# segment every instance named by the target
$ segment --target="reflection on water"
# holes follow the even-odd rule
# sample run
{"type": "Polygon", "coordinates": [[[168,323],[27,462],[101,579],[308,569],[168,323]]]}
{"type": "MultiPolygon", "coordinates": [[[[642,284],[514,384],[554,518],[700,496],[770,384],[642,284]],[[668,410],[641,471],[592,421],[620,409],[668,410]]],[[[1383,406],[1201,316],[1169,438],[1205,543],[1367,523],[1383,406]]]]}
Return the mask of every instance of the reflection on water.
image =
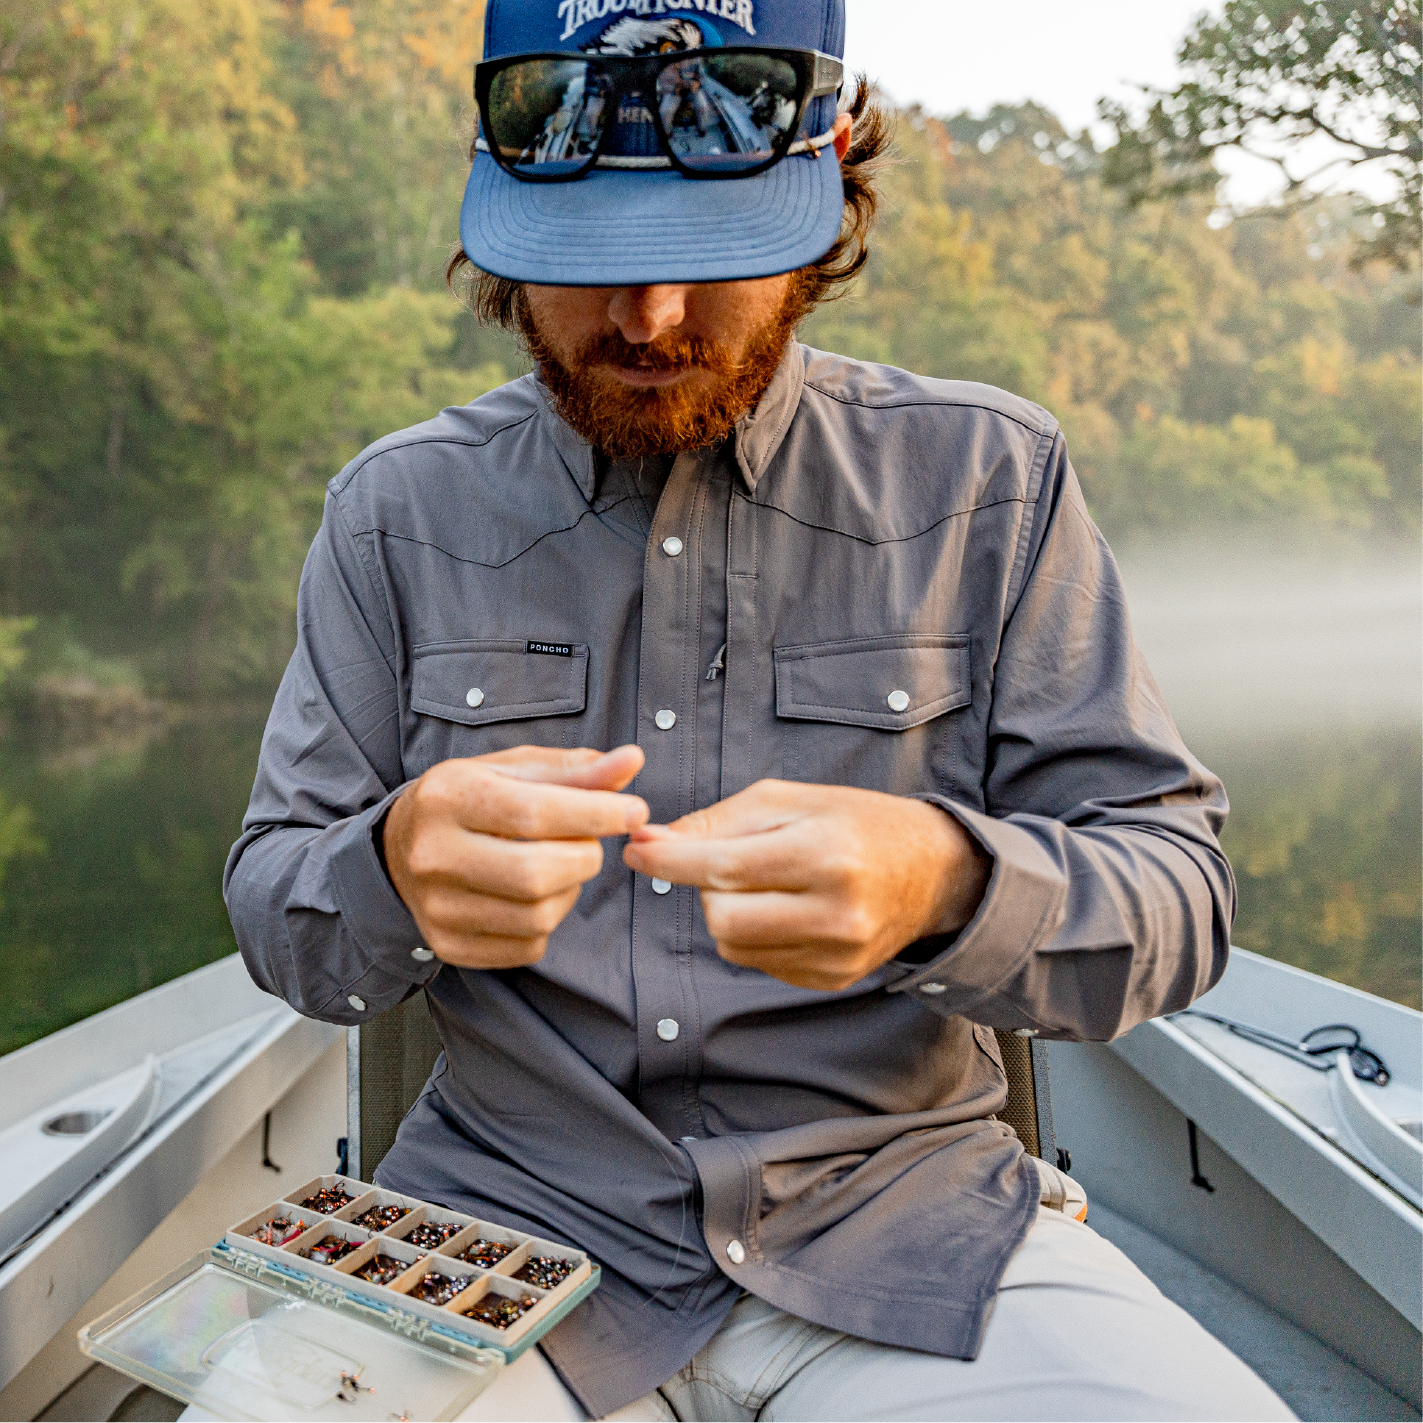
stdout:
{"type": "Polygon", "coordinates": [[[1237,874],[1240,895],[1234,943],[1415,1007],[1423,1006],[1423,920],[1420,863],[1423,857],[1423,609],[1417,546],[1320,551],[1311,557],[1196,538],[1173,547],[1126,550],[1122,560],[1136,634],[1191,749],[1225,780],[1232,808],[1224,842],[1237,874]]]}
{"type": "Polygon", "coordinates": [[[1224,842],[1239,882],[1239,907],[1233,939],[1237,945],[1418,1008],[1420,1002],[1420,913],[1423,816],[1418,789],[1423,778],[1423,736],[1414,728],[1359,732],[1315,732],[1268,744],[1198,748],[1231,792],[1232,812],[1224,842]]]}
{"type": "Polygon", "coordinates": [[[243,721],[187,721],[157,737],[47,751],[8,743],[0,756],[0,1014],[0,1054],[235,950],[220,893],[221,868],[246,804],[262,728],[261,716],[243,721]]]}
{"type": "MultiPolygon", "coordinates": [[[[1236,943],[1413,1006],[1420,1006],[1423,735],[1419,728],[1419,588],[1415,555],[1322,566],[1159,548],[1124,560],[1138,634],[1190,744],[1226,780],[1233,807],[1226,842],[1241,885],[1236,943]]],[[[245,719],[210,720],[196,715],[152,739],[47,751],[8,743],[0,758],[0,1053],[234,950],[220,894],[220,870],[246,804],[261,733],[261,713],[245,719]]]]}

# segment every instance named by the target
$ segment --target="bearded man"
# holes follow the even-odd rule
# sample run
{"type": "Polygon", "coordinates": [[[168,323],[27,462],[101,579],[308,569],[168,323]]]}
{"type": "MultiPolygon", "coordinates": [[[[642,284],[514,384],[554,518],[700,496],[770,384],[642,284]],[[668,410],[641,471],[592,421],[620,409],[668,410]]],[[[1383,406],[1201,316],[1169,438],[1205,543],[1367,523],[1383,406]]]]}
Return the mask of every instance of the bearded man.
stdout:
{"type": "Polygon", "coordinates": [[[475,310],[523,335],[536,373],[373,445],[335,478],[301,585],[298,645],[272,711],[245,831],[231,856],[225,889],[240,945],[255,980],[312,1017],[357,1025],[423,991],[445,1051],[377,1174],[380,1184],[592,1253],[604,1281],[519,1367],[562,1380],[542,1416],[651,1418],[1290,1417],[1276,1397],[1062,1204],[1071,1184],[997,1120],[1007,1094],[993,1028],[1101,1040],[1190,1002],[1223,972],[1235,899],[1217,837],[1227,809],[1220,783],[1188,754],[1132,641],[1116,566],[1088,517],[1054,418],[1013,394],[823,355],[795,342],[796,324],[861,266],[886,128],[863,90],[839,113],[842,0],[694,0],[663,21],[664,0],[491,0],[477,88],[482,123],[460,227],[475,310]],[[655,97],[693,51],[725,144],[664,120],[655,97]]]}

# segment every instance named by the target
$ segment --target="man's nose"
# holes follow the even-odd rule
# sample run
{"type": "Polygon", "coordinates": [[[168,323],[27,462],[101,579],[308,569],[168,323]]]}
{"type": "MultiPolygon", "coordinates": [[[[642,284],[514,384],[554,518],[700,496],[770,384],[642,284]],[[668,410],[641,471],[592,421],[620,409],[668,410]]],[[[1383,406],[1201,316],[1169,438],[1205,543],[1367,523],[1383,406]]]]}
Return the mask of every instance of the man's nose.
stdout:
{"type": "Polygon", "coordinates": [[[653,285],[649,286],[617,288],[612,292],[608,312],[609,318],[619,329],[625,340],[633,344],[647,344],[663,333],[680,325],[685,320],[687,285],[653,285]]]}

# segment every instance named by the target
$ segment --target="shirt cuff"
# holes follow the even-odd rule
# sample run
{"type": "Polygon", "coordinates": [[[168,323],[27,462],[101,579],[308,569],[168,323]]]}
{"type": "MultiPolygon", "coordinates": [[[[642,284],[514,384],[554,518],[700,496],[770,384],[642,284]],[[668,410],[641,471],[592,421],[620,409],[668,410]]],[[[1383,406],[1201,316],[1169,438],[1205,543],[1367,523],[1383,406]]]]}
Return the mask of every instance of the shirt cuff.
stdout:
{"type": "Polygon", "coordinates": [[[944,1016],[965,1014],[1017,974],[1029,957],[1061,924],[1068,891],[1062,871],[1040,840],[1020,826],[969,809],[940,795],[927,793],[913,797],[936,806],[953,816],[994,861],[990,879],[973,919],[955,934],[932,935],[920,940],[893,962],[901,974],[886,988],[891,992],[910,992],[944,1016]]]}
{"type": "Polygon", "coordinates": [[[417,924],[391,882],[374,840],[394,800],[404,791],[404,785],[350,820],[338,846],[331,854],[329,864],[342,926],[360,947],[371,966],[357,983],[349,987],[359,996],[371,998],[371,1007],[395,990],[404,995],[412,985],[426,984],[442,966],[425,947],[417,924]]]}

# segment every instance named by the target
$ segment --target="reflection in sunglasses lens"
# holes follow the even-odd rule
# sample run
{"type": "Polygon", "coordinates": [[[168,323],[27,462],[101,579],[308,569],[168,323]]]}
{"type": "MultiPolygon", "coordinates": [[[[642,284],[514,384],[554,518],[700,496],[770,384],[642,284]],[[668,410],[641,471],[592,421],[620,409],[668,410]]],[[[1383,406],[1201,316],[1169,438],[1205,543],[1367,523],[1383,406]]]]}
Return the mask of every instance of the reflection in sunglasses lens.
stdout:
{"type": "Polygon", "coordinates": [[[670,64],[658,74],[657,101],[662,125],[679,160],[690,169],[733,172],[768,162],[796,122],[799,84],[795,67],[777,56],[699,54],[670,64]]]}
{"type": "Polygon", "coordinates": [[[605,152],[611,157],[655,157],[658,153],[649,109],[653,103],[677,160],[692,170],[732,173],[766,164],[791,136],[799,110],[800,83],[795,66],[775,55],[694,53],[671,60],[659,70],[652,96],[628,92],[617,97],[613,68],[584,58],[528,59],[503,67],[489,86],[484,135],[506,164],[518,171],[549,177],[574,174],[585,167],[598,151],[603,128],[612,126],[605,152]]]}
{"type": "Polygon", "coordinates": [[[527,60],[499,71],[489,89],[488,113],[483,115],[486,136],[508,164],[549,176],[578,171],[597,149],[608,89],[606,78],[582,59],[556,60],[527,60]]]}

